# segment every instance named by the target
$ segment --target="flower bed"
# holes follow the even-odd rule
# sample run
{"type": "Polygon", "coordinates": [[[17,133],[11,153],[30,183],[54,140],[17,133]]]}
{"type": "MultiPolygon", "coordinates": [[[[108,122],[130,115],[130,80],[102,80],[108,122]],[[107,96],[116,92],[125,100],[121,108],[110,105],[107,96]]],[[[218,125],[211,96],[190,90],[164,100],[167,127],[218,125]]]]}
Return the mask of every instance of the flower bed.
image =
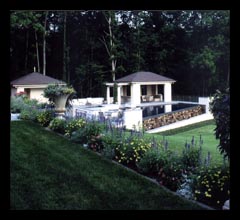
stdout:
{"type": "MultiPolygon", "coordinates": [[[[210,160],[211,156],[209,155],[203,160],[201,151],[203,142],[201,135],[198,144],[193,136],[191,143],[186,142],[181,155],[177,154],[168,147],[168,142],[165,138],[161,142],[157,142],[154,138],[150,139],[145,137],[143,131],[127,131],[122,128],[117,128],[113,127],[111,122],[107,120],[102,123],[94,121],[87,121],[84,119],[77,119],[65,120],[57,118],[52,118],[51,112],[45,111],[41,111],[37,108],[30,112],[25,111],[21,113],[23,119],[33,120],[43,126],[47,126],[52,130],[61,134],[73,141],[81,144],[107,158],[111,159],[128,167],[140,173],[155,179],[160,184],[188,198],[202,202],[215,208],[220,209],[228,198],[230,194],[229,181],[230,175],[228,166],[218,167],[211,167],[210,160]]],[[[28,107],[27,109],[32,109],[28,107]]]]}

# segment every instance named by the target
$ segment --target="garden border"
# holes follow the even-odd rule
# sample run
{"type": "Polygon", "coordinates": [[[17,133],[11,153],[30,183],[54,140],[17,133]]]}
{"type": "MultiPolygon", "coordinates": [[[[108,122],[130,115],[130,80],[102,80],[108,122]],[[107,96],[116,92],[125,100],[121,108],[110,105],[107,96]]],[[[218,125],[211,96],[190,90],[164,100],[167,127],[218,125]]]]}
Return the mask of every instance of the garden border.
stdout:
{"type": "MultiPolygon", "coordinates": [[[[113,160],[111,160],[105,157],[101,154],[100,153],[87,148],[79,144],[77,144],[81,147],[94,153],[100,157],[109,161],[110,161],[115,164],[122,167],[123,168],[133,173],[134,173],[139,176],[146,179],[146,180],[150,181],[158,186],[163,188],[168,192],[183,199],[183,200],[192,202],[193,203],[199,205],[199,206],[208,210],[217,210],[207,205],[194,200],[188,199],[171,190],[164,186],[159,184],[156,180],[147,176],[143,175],[138,172],[113,160]]],[[[49,131],[62,137],[71,142],[68,138],[61,134],[57,132],[55,132],[50,129],[46,127],[45,126],[45,130],[49,131]]]]}

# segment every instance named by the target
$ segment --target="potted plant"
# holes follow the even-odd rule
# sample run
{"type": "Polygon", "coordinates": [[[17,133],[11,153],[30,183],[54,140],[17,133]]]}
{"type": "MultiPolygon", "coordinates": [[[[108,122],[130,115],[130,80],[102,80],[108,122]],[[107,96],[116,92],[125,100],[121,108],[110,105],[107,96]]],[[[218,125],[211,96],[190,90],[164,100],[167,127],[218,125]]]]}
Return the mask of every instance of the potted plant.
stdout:
{"type": "Polygon", "coordinates": [[[76,93],[73,87],[71,86],[55,84],[49,84],[44,90],[44,97],[48,98],[51,103],[52,101],[55,105],[55,110],[57,114],[61,117],[65,114],[66,108],[65,108],[67,101],[71,95],[72,95],[76,93]]]}

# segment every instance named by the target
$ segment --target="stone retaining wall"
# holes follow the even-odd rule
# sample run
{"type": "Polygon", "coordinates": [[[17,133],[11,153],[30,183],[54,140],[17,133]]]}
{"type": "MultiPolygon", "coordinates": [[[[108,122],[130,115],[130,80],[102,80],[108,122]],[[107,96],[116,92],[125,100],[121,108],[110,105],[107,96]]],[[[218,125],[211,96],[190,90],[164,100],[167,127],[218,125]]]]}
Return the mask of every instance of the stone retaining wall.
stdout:
{"type": "Polygon", "coordinates": [[[199,106],[201,105],[197,106],[187,109],[169,113],[155,117],[144,119],[143,120],[143,126],[146,131],[149,130],[163,126],[171,124],[175,122],[191,118],[192,117],[199,115],[206,113],[205,112],[204,106],[199,106]]]}

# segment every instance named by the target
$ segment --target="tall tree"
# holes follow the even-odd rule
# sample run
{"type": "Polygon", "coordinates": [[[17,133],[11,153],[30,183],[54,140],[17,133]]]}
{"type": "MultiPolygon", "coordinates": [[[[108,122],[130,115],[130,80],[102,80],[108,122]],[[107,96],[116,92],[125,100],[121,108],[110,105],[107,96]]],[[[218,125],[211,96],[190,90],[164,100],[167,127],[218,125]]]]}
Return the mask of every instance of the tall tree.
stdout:
{"type": "Polygon", "coordinates": [[[36,51],[37,65],[37,71],[40,72],[41,72],[40,65],[39,56],[39,52],[38,39],[37,32],[38,31],[34,30],[35,38],[36,47],[36,51]]]}
{"type": "MultiPolygon", "coordinates": [[[[25,31],[29,36],[29,32],[33,33],[34,39],[35,51],[35,57],[36,61],[34,62],[37,66],[39,73],[40,71],[40,65],[39,50],[39,46],[38,33],[41,33],[44,29],[43,25],[41,20],[42,14],[41,12],[27,11],[18,11],[14,12],[14,10],[11,14],[11,28],[16,31],[17,30],[25,30],[25,31]]],[[[29,42],[29,38],[27,35],[25,44],[26,46],[25,53],[25,63],[24,67],[26,67],[26,62],[27,64],[29,50],[28,49],[29,42]]]]}
{"type": "Polygon", "coordinates": [[[46,39],[47,27],[47,23],[48,11],[46,11],[45,14],[44,26],[43,37],[43,75],[46,75],[46,39]]]}
{"type": "Polygon", "coordinates": [[[63,31],[63,80],[66,81],[67,79],[67,52],[66,33],[67,17],[67,13],[65,10],[64,14],[64,18],[63,31]]]}
{"type": "Polygon", "coordinates": [[[102,36],[102,39],[100,38],[105,47],[111,62],[111,67],[112,79],[114,83],[116,76],[116,66],[117,64],[116,51],[115,36],[113,32],[114,25],[116,24],[115,17],[115,12],[113,11],[106,11],[108,12],[103,12],[103,13],[108,25],[108,32],[106,32],[105,31],[105,36],[102,36]],[[109,39],[109,43],[107,43],[106,39],[106,35],[109,39]]]}

